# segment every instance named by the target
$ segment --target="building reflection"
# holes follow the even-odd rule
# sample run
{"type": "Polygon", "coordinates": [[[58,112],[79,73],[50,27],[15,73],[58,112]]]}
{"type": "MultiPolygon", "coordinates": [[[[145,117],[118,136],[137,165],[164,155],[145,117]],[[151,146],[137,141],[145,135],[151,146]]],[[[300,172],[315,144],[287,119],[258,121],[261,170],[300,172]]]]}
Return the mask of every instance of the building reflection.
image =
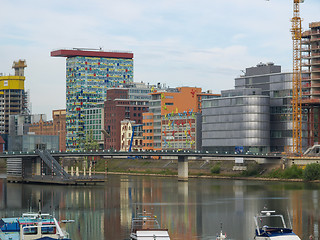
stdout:
{"type": "Polygon", "coordinates": [[[127,176],[108,176],[108,180],[104,185],[90,186],[64,186],[21,184],[6,183],[5,179],[0,179],[0,213],[2,217],[18,216],[31,209],[34,211],[38,210],[38,203],[40,199],[43,212],[51,213],[60,219],[74,219],[75,223],[66,225],[66,229],[74,239],[128,239],[130,234],[131,222],[137,211],[145,210],[157,216],[161,226],[168,229],[172,240],[187,239],[213,239],[220,230],[220,223],[230,239],[252,239],[255,229],[253,216],[266,207],[270,210],[275,210],[287,217],[289,212],[292,219],[293,231],[303,239],[307,239],[312,234],[315,240],[319,238],[319,191],[317,186],[310,186],[303,183],[277,183],[222,180],[202,179],[193,179],[188,182],[178,182],[176,178],[139,177],[127,176]]]}

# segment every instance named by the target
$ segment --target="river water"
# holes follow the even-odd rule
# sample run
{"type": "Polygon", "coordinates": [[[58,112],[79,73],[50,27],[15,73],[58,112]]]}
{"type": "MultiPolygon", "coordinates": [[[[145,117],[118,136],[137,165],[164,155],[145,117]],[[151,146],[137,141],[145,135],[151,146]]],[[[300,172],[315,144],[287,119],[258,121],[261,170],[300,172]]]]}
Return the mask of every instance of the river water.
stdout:
{"type": "Polygon", "coordinates": [[[216,234],[220,231],[220,223],[229,238],[242,240],[253,239],[255,229],[254,225],[253,216],[265,207],[283,214],[287,217],[289,212],[294,231],[303,239],[308,239],[311,234],[318,240],[320,223],[319,210],[320,184],[251,181],[237,180],[191,179],[187,182],[178,182],[177,178],[163,177],[109,175],[106,184],[91,186],[64,186],[6,183],[6,179],[0,179],[0,217],[20,216],[24,212],[38,210],[38,201],[41,200],[42,211],[53,214],[60,219],[74,219],[74,223],[67,224],[66,228],[73,240],[104,240],[119,240],[128,239],[130,234],[131,220],[136,211],[146,210],[157,216],[162,227],[168,228],[171,240],[200,240],[215,239],[216,234]]]}

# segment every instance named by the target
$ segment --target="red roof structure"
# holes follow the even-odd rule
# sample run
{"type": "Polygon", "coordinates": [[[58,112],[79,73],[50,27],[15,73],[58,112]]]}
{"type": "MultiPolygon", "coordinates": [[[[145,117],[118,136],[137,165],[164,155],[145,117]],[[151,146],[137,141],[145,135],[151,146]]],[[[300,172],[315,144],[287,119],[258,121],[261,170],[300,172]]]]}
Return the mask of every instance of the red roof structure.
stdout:
{"type": "Polygon", "coordinates": [[[54,57],[73,57],[78,56],[91,57],[95,57],[114,58],[133,59],[133,53],[127,52],[108,52],[100,51],[86,50],[76,49],[70,50],[62,49],[60,50],[56,50],[51,52],[51,56],[54,57]]]}

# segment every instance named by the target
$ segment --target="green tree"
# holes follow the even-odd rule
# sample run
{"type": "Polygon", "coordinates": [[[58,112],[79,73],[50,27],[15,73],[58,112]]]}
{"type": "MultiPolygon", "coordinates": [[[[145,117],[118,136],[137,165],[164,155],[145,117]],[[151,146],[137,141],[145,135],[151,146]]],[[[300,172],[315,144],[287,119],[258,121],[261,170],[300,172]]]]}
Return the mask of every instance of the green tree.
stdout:
{"type": "Polygon", "coordinates": [[[315,180],[316,180],[320,179],[320,165],[316,163],[312,163],[305,166],[307,167],[305,168],[303,176],[304,180],[310,181],[315,180]]]}

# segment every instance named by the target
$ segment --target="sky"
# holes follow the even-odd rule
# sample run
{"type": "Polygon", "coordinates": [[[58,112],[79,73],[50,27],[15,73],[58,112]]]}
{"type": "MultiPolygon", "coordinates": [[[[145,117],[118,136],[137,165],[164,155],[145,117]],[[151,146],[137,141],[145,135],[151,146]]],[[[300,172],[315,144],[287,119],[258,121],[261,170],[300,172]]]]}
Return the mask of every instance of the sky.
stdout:
{"type": "MultiPolygon", "coordinates": [[[[214,93],[219,93],[223,90],[234,88],[234,79],[242,74],[241,70],[254,66],[260,62],[272,62],[282,66],[282,71],[292,71],[292,41],[290,33],[293,4],[293,0],[157,0],[44,0],[0,0],[1,11],[0,18],[0,73],[13,75],[12,62],[23,58],[27,61],[25,88],[29,91],[33,114],[46,114],[48,119],[52,119],[52,109],[65,109],[65,88],[66,84],[65,57],[49,57],[52,50],[71,48],[101,48],[105,51],[129,51],[134,53],[134,81],[155,84],[159,82],[171,87],[189,86],[200,87],[205,91],[210,90],[214,93]]],[[[310,22],[320,21],[320,0],[306,0],[301,6],[302,25],[304,30],[308,30],[310,22]]]]}

